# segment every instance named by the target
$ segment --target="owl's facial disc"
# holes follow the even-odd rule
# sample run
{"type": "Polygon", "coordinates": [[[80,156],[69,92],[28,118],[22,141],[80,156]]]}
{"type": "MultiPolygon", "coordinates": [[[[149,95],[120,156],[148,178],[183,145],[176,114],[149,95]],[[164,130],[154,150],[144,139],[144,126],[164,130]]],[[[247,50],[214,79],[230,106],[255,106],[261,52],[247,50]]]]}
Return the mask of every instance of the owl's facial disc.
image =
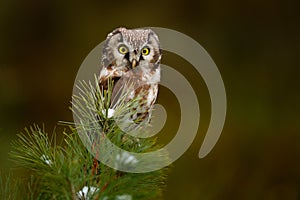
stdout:
{"type": "Polygon", "coordinates": [[[117,70],[122,70],[126,71],[137,68],[145,70],[146,69],[155,69],[159,66],[161,58],[161,51],[159,41],[157,36],[152,30],[148,29],[134,29],[130,30],[123,28],[118,28],[108,35],[105,45],[103,49],[102,64],[106,67],[110,66],[117,70]]]}
{"type": "Polygon", "coordinates": [[[130,48],[129,48],[123,44],[122,43],[119,47],[119,53],[123,55],[123,59],[127,60],[129,62],[131,70],[132,69],[134,69],[139,64],[139,60],[142,59],[143,59],[141,55],[140,57],[140,51],[138,50],[133,50],[130,48]]]}
{"type": "Polygon", "coordinates": [[[122,29],[121,32],[111,36],[110,40],[109,45],[112,49],[115,55],[117,66],[123,66],[129,69],[134,69],[138,67],[140,68],[147,69],[153,68],[159,62],[160,58],[160,52],[158,39],[155,33],[151,31],[147,30],[128,30],[122,29]]]}

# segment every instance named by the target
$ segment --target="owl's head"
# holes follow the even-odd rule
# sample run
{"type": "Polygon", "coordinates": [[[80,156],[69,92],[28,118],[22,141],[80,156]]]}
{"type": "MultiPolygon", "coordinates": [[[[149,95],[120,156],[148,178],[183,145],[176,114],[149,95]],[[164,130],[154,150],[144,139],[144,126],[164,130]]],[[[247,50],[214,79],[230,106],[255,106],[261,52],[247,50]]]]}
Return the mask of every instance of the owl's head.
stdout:
{"type": "Polygon", "coordinates": [[[109,67],[113,68],[118,67],[129,69],[134,69],[139,67],[153,69],[158,68],[160,63],[161,57],[161,51],[159,43],[158,36],[150,29],[133,29],[119,28],[108,34],[103,50],[102,63],[103,67],[109,67]]]}

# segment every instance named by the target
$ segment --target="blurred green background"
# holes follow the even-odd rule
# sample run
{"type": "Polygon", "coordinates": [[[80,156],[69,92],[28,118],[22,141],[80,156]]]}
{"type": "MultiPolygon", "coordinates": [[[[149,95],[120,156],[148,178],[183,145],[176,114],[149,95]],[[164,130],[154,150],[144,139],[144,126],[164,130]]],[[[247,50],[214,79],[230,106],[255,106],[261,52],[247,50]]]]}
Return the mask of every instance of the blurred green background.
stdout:
{"type": "MultiPolygon", "coordinates": [[[[299,80],[300,26],[299,2],[270,0],[262,1],[220,1],[216,0],[191,2],[187,1],[107,1],[40,1],[2,0],[0,5],[0,171],[8,171],[12,165],[7,155],[10,150],[10,142],[24,127],[35,123],[40,124],[44,123],[47,130],[51,131],[59,120],[72,121],[72,115],[69,109],[73,85],[77,71],[83,60],[92,49],[106,38],[107,33],[120,26],[131,28],[154,26],[174,29],[190,36],[201,44],[213,58],[222,75],[227,92],[228,108],[226,123],[222,134],[217,144],[211,153],[203,159],[198,159],[198,152],[209,123],[210,113],[210,102],[206,86],[202,79],[187,62],[169,53],[165,53],[163,62],[177,69],[189,79],[197,93],[200,102],[201,118],[199,132],[193,144],[185,154],[174,163],[168,178],[165,199],[189,199],[193,200],[204,199],[273,199],[300,199],[300,117],[299,113],[300,87],[299,80]]],[[[169,112],[171,121],[166,129],[168,140],[172,139],[175,127],[169,125],[177,120],[176,113],[169,112]]],[[[162,88],[158,101],[172,105],[168,91],[162,88]]],[[[179,108],[174,99],[174,108],[179,108]]]]}

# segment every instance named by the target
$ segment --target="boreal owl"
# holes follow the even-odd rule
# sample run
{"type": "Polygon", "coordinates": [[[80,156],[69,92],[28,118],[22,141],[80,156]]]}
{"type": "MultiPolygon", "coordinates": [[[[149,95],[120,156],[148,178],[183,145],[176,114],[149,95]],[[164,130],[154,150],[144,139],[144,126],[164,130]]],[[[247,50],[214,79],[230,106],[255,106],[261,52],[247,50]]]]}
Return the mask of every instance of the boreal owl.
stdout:
{"type": "Polygon", "coordinates": [[[141,102],[138,108],[135,108],[139,111],[132,117],[133,121],[143,120],[147,118],[149,119],[151,114],[151,110],[156,100],[158,92],[158,84],[160,80],[160,63],[162,55],[159,39],[155,32],[150,29],[134,29],[118,28],[108,34],[108,35],[103,48],[102,57],[102,68],[100,73],[99,82],[100,87],[105,90],[108,86],[108,79],[111,78],[114,83],[112,95],[112,104],[117,101],[120,93],[120,89],[126,87],[128,95],[126,101],[129,101],[138,96],[141,97],[141,102]],[[132,87],[127,87],[129,85],[132,87]]]}

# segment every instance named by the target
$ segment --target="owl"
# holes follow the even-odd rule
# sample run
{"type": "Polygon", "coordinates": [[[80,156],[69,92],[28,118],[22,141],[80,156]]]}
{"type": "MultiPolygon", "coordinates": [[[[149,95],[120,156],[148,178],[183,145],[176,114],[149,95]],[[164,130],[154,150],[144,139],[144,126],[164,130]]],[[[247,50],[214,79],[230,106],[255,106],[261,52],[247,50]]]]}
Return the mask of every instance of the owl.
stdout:
{"type": "Polygon", "coordinates": [[[136,108],[135,116],[131,116],[133,121],[142,121],[146,119],[150,119],[152,109],[158,94],[158,84],[160,80],[160,76],[161,72],[160,65],[162,54],[158,37],[151,29],[134,29],[118,28],[108,34],[107,38],[103,47],[102,58],[102,63],[101,61],[102,68],[100,72],[99,81],[100,88],[104,90],[108,89],[108,80],[112,79],[114,83],[112,91],[112,98],[111,107],[113,107],[115,102],[117,102],[121,92],[119,91],[125,88],[127,96],[125,101],[129,101],[139,96],[141,100],[138,108],[136,108]]]}

